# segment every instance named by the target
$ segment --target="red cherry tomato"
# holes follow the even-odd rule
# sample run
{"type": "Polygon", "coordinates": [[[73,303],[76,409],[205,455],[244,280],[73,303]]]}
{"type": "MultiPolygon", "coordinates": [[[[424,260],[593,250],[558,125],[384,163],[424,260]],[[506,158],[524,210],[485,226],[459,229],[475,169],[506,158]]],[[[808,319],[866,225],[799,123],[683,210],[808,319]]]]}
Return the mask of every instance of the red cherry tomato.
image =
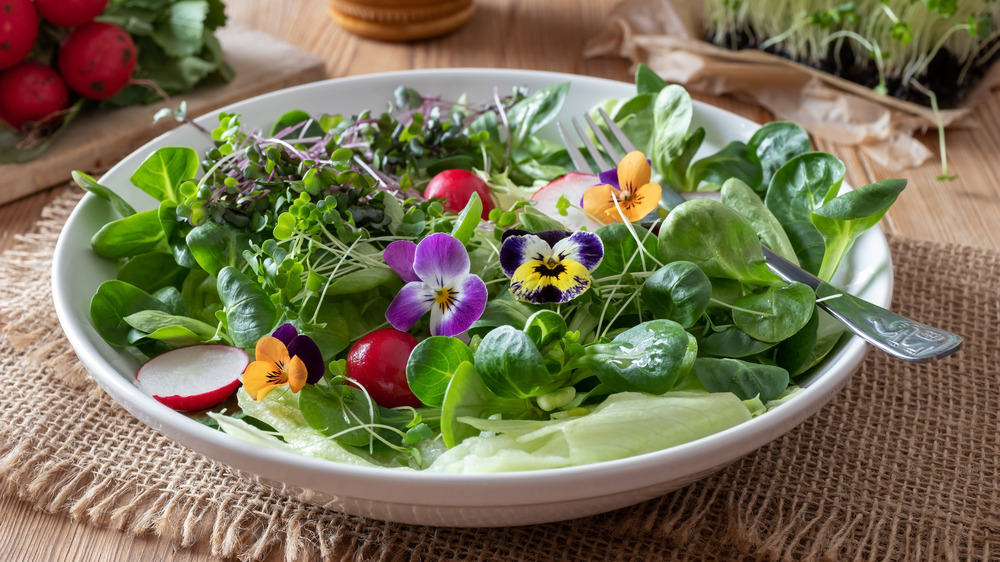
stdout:
{"type": "Polygon", "coordinates": [[[82,96],[91,99],[105,99],[114,95],[129,83],[136,64],[136,47],[130,35],[118,26],[102,22],[92,22],[76,29],[63,42],[58,55],[58,66],[60,73],[70,88],[82,96]]]}
{"type": "Polygon", "coordinates": [[[34,45],[39,31],[39,19],[35,6],[31,0],[0,0],[0,69],[5,69],[13,67],[25,59],[34,45]]]}
{"type": "Polygon", "coordinates": [[[67,108],[70,104],[69,91],[57,72],[45,65],[33,62],[24,62],[0,75],[0,118],[10,126],[19,129],[28,121],[38,121],[51,114],[67,108]]]}
{"type": "Polygon", "coordinates": [[[411,352],[418,342],[412,335],[392,328],[387,328],[374,331],[358,340],[348,353],[346,360],[347,375],[363,387],[378,405],[389,408],[404,406],[419,407],[423,405],[412,393],[406,380],[406,364],[411,352]]]}
{"type": "Polygon", "coordinates": [[[424,192],[425,198],[437,197],[445,199],[444,208],[449,211],[456,214],[465,208],[473,193],[478,193],[483,204],[482,219],[487,219],[489,213],[495,206],[491,196],[489,186],[481,179],[471,172],[461,169],[452,169],[441,172],[432,178],[424,192]]]}
{"type": "Polygon", "coordinates": [[[61,27],[76,27],[90,22],[104,11],[108,4],[108,0],[36,0],[36,5],[41,16],[54,25],[61,27]]]}

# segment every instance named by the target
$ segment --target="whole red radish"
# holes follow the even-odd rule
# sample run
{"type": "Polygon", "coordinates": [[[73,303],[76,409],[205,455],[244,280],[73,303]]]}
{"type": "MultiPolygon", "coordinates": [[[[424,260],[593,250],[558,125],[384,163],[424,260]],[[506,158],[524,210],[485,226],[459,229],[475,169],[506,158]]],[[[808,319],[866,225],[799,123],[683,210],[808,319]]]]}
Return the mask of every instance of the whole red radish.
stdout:
{"type": "Polygon", "coordinates": [[[66,109],[70,104],[70,96],[66,86],[58,73],[49,67],[35,62],[24,62],[0,75],[0,118],[10,126],[19,129],[27,122],[36,122],[56,112],[66,109]]]}
{"type": "Polygon", "coordinates": [[[137,373],[135,384],[142,391],[164,405],[179,411],[195,411],[214,407],[230,396],[240,385],[240,377],[250,361],[246,352],[234,346],[203,344],[174,349],[159,355],[143,364],[137,373]]]}
{"type": "Polygon", "coordinates": [[[90,22],[104,11],[108,4],[108,0],[35,0],[38,11],[43,18],[54,25],[61,27],[77,27],[90,22]]]}
{"type": "Polygon", "coordinates": [[[490,194],[489,186],[481,179],[472,172],[461,169],[451,169],[439,173],[432,178],[424,192],[425,198],[435,197],[445,199],[444,208],[449,211],[456,214],[463,210],[474,192],[478,193],[483,204],[482,219],[487,219],[489,213],[495,206],[490,194]]]}
{"type": "Polygon", "coordinates": [[[127,32],[117,26],[102,22],[92,22],[77,28],[64,41],[58,54],[58,68],[69,88],[86,98],[99,100],[108,98],[114,95],[127,85],[131,78],[136,64],[136,49],[133,41],[127,32]]]}
{"type": "Polygon", "coordinates": [[[364,388],[375,402],[381,406],[389,408],[404,406],[421,407],[422,403],[413,394],[408,385],[406,377],[406,366],[410,353],[417,344],[417,339],[405,332],[389,328],[372,331],[357,341],[348,353],[346,360],[347,375],[364,388]]]}
{"type": "Polygon", "coordinates": [[[35,6],[31,0],[0,0],[0,69],[5,69],[13,67],[25,59],[34,45],[39,31],[39,19],[35,6]]]}

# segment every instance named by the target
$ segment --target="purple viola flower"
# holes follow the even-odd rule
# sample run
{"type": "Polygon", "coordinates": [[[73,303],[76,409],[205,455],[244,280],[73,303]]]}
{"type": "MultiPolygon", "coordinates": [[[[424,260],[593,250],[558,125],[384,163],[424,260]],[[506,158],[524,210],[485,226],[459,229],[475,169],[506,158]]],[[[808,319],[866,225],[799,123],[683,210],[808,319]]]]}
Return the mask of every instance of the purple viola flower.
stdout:
{"type": "Polygon", "coordinates": [[[616,190],[621,190],[618,177],[618,168],[615,167],[608,170],[599,172],[598,176],[600,183],[613,186],[616,190]]]}
{"type": "Polygon", "coordinates": [[[325,371],[325,366],[321,351],[313,339],[305,335],[300,335],[294,325],[286,323],[278,327],[271,335],[286,346],[290,357],[299,357],[305,365],[308,373],[306,383],[314,384],[320,381],[325,371]]]}
{"type": "Polygon", "coordinates": [[[396,241],[390,244],[382,254],[387,264],[407,283],[396,296],[386,311],[386,319],[394,328],[404,331],[409,330],[421,317],[430,312],[430,331],[432,335],[455,336],[467,330],[484,312],[488,297],[486,286],[482,279],[470,272],[470,260],[464,245],[450,234],[436,233],[426,237],[417,244],[407,241],[396,241]]]}
{"type": "Polygon", "coordinates": [[[389,244],[383,252],[383,259],[400,277],[403,281],[408,283],[421,280],[414,271],[413,266],[415,259],[417,244],[409,241],[396,241],[389,244]]]}
{"type": "Polygon", "coordinates": [[[510,231],[504,235],[499,256],[501,267],[506,275],[511,278],[510,293],[519,300],[539,304],[569,302],[590,288],[590,273],[600,265],[604,252],[603,243],[596,234],[585,231],[546,231],[533,234],[521,231],[510,231]]]}

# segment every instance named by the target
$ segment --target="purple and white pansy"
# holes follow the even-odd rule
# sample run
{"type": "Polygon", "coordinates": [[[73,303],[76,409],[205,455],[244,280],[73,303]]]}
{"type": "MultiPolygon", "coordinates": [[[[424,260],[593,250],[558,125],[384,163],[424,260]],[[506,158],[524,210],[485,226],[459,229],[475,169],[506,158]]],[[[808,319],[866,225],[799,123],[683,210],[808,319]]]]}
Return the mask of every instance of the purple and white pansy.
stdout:
{"type": "Polygon", "coordinates": [[[386,263],[407,283],[398,293],[386,311],[386,319],[397,330],[408,331],[425,313],[430,312],[430,334],[437,336],[454,336],[466,331],[483,314],[488,298],[486,285],[480,277],[470,273],[470,260],[464,245],[457,239],[447,233],[436,233],[426,237],[417,244],[409,241],[396,241],[389,244],[383,253],[386,263]]]}
{"type": "Polygon", "coordinates": [[[590,273],[600,265],[604,252],[603,243],[596,234],[585,231],[570,232],[557,230],[534,233],[512,230],[504,234],[499,256],[501,268],[511,280],[510,293],[519,300],[539,304],[568,302],[586,291],[591,286],[590,273]]]}

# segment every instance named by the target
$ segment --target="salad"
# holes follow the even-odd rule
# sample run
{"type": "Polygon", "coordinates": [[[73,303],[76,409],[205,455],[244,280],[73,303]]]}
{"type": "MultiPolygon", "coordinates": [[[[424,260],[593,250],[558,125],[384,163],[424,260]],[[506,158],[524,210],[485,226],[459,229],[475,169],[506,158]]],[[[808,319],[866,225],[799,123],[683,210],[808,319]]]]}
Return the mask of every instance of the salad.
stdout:
{"type": "Polygon", "coordinates": [[[761,243],[828,281],[858,236],[879,221],[906,184],[889,179],[840,194],[845,166],[831,154],[811,151],[808,135],[793,123],[767,123],[746,142],[731,142],[716,153],[699,157],[706,131],[692,127],[693,105],[688,94],[640,65],[634,96],[601,104],[639,148],[599,175],[576,172],[565,148],[543,136],[570,93],[568,83],[534,91],[517,88],[488,100],[445,100],[400,86],[386,108],[353,115],[312,115],[291,108],[267,132],[244,127],[238,114],[221,114],[207,153],[183,146],[157,149],[131,174],[131,183],[160,202],[154,209],[137,213],[124,199],[85,174],[73,173],[79,185],[110,202],[122,217],[107,224],[90,241],[95,253],[118,264],[118,276],[100,285],[90,304],[91,321],[105,341],[141,359],[135,385],[166,405],[251,443],[351,464],[447,472],[495,472],[580,465],[655,451],[719,432],[779,407],[801,390],[796,383],[833,350],[844,329],[816,306],[816,295],[805,285],[783,282],[765,266],[761,243]],[[678,200],[675,191],[714,195],[678,200]]]}

